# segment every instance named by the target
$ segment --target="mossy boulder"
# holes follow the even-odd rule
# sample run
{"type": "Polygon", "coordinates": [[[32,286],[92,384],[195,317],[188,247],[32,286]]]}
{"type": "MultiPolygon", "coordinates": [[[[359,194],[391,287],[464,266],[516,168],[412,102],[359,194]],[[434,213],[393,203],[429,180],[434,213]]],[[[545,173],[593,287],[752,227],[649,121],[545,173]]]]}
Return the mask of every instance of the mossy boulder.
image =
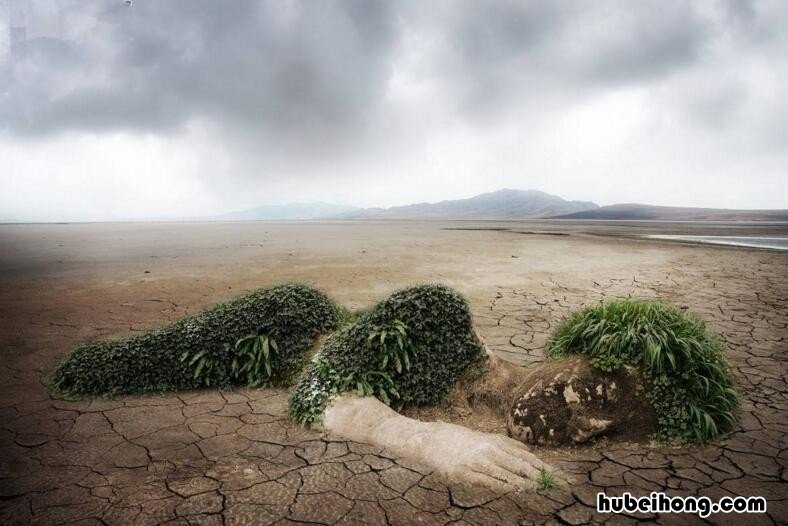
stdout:
{"type": "Polygon", "coordinates": [[[241,376],[233,374],[233,360],[238,358],[235,347],[238,340],[252,334],[264,335],[274,341],[277,349],[271,350],[273,368],[268,383],[285,383],[302,367],[305,355],[318,335],[334,329],[337,324],[336,306],[323,293],[301,284],[287,284],[259,290],[217,305],[163,327],[123,339],[97,341],[78,346],[52,373],[51,384],[56,391],[70,395],[106,395],[183,390],[207,386],[227,386],[244,381],[241,376]]]}
{"type": "Polygon", "coordinates": [[[483,363],[486,355],[475,334],[468,304],[459,293],[443,285],[421,285],[396,292],[363,315],[328,338],[293,390],[290,401],[291,416],[300,423],[309,424],[319,419],[329,398],[342,392],[354,391],[361,395],[371,395],[395,406],[434,404],[444,399],[459,378],[470,365],[483,363]]]}

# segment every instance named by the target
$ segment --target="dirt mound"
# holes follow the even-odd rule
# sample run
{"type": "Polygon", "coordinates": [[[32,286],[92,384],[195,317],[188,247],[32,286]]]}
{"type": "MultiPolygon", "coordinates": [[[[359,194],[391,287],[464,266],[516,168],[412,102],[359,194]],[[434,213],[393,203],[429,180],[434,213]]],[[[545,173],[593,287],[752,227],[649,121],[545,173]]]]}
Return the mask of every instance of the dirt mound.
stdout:
{"type": "Polygon", "coordinates": [[[595,437],[603,435],[621,440],[641,440],[656,432],[656,417],[653,409],[646,400],[642,377],[634,367],[623,367],[613,372],[605,372],[591,367],[587,359],[577,357],[544,364],[529,374],[520,385],[508,415],[507,424],[509,435],[527,444],[554,445],[582,444],[595,437]]]}

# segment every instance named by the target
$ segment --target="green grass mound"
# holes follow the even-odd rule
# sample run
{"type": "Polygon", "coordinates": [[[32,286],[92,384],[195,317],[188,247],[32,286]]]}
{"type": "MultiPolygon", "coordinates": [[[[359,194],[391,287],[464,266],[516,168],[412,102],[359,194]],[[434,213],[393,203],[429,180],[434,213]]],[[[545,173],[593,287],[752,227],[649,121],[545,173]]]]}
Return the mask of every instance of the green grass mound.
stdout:
{"type": "Polygon", "coordinates": [[[574,353],[589,355],[592,366],[605,371],[612,371],[626,364],[638,367],[643,373],[648,388],[648,398],[658,417],[658,439],[680,442],[703,442],[716,437],[734,424],[737,399],[723,347],[719,339],[709,331],[702,320],[675,307],[654,301],[620,300],[585,309],[563,321],[557,328],[550,339],[548,353],[550,357],[563,357],[574,353]]]}
{"type": "Polygon", "coordinates": [[[475,335],[468,305],[460,294],[443,285],[422,285],[397,292],[329,337],[319,353],[307,368],[291,394],[290,414],[299,423],[310,424],[318,420],[331,396],[352,390],[362,396],[373,395],[386,403],[398,406],[432,404],[443,400],[461,374],[471,363],[481,363],[486,356],[475,335]]]}
{"type": "Polygon", "coordinates": [[[288,284],[259,290],[207,309],[169,325],[124,339],[98,341],[78,346],[57,368],[50,379],[54,390],[69,395],[106,395],[191,389],[204,386],[261,385],[284,382],[302,367],[305,355],[317,335],[334,329],[337,324],[337,308],[323,293],[302,285],[288,284]]]}

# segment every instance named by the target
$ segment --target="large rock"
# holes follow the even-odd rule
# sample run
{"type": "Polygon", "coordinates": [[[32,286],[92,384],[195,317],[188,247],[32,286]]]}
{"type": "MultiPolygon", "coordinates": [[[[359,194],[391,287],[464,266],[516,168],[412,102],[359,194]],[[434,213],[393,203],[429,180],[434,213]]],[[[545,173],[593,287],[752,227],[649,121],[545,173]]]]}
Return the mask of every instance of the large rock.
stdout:
{"type": "Polygon", "coordinates": [[[554,445],[580,444],[600,435],[613,436],[622,440],[638,440],[646,438],[656,430],[656,418],[653,410],[646,399],[642,378],[636,369],[627,366],[611,373],[594,369],[584,357],[574,357],[569,359],[548,363],[534,370],[521,385],[508,416],[507,424],[509,435],[527,444],[554,445]]]}

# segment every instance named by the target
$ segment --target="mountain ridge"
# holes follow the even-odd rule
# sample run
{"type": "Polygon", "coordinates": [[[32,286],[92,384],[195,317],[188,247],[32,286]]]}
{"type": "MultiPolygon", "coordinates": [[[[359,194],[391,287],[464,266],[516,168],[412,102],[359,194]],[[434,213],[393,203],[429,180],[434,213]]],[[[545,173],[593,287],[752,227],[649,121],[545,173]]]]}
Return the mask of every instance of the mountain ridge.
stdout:
{"type": "Polygon", "coordinates": [[[282,205],[266,205],[246,210],[224,214],[215,218],[221,220],[364,220],[387,219],[482,219],[505,220],[528,219],[627,220],[744,221],[788,221],[788,210],[752,210],[688,207],[678,207],[625,203],[602,206],[590,201],[569,200],[538,190],[520,190],[506,188],[480,194],[468,198],[431,202],[423,202],[385,208],[378,207],[368,208],[332,204],[320,201],[308,203],[293,203],[282,205]]]}
{"type": "Polygon", "coordinates": [[[435,219],[498,219],[543,218],[598,208],[597,204],[586,201],[567,201],[560,197],[537,190],[517,190],[505,188],[497,191],[484,193],[466,199],[448,200],[431,203],[425,202],[387,208],[366,209],[345,216],[350,219],[405,219],[412,218],[435,219]]]}
{"type": "Polygon", "coordinates": [[[788,209],[765,209],[755,210],[693,207],[678,207],[654,205],[648,205],[636,203],[622,203],[611,205],[603,206],[593,210],[586,210],[552,217],[551,219],[606,220],[697,221],[788,221],[788,209]]]}
{"type": "Polygon", "coordinates": [[[567,201],[560,197],[537,190],[525,190],[501,189],[496,191],[479,194],[469,198],[441,201],[432,203],[424,202],[386,208],[364,208],[331,204],[323,202],[305,203],[293,203],[282,205],[265,205],[241,211],[227,213],[216,218],[222,220],[305,220],[328,219],[509,219],[544,218],[560,214],[566,214],[598,208],[596,203],[585,201],[567,201]]]}

